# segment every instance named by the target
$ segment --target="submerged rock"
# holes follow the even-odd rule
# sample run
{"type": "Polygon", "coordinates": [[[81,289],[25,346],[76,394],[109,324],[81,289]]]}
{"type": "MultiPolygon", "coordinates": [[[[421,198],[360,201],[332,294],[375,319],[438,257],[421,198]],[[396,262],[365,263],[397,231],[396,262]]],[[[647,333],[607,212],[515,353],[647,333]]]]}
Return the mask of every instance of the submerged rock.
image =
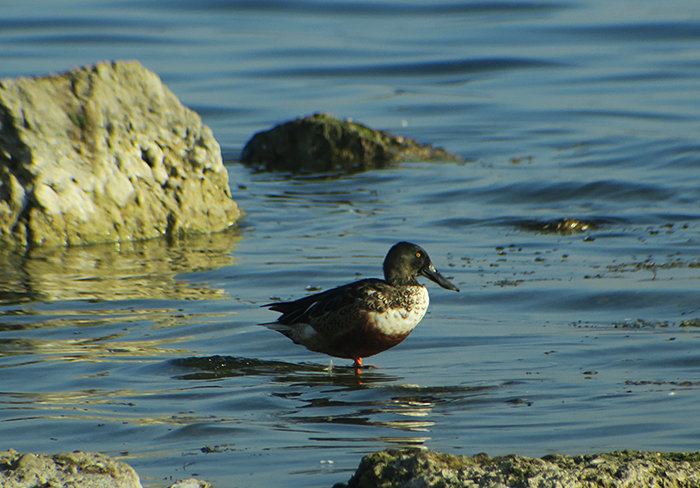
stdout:
{"type": "Polygon", "coordinates": [[[71,453],[48,455],[27,453],[23,455],[11,449],[0,453],[0,485],[4,488],[29,488],[49,486],[53,488],[70,487],[93,488],[142,488],[139,477],[133,469],[127,464],[98,453],[87,453],[78,451],[71,453]]]}
{"type": "Polygon", "coordinates": [[[364,457],[357,471],[347,484],[337,483],[334,488],[500,488],[631,488],[688,488],[700,486],[700,453],[660,453],[633,451],[618,451],[610,453],[577,456],[549,455],[539,459],[513,455],[493,458],[485,454],[473,456],[457,456],[424,450],[408,449],[381,451],[364,457]]]}
{"type": "Polygon", "coordinates": [[[184,106],[156,75],[137,62],[119,61],[80,68],[60,75],[32,78],[5,79],[0,82],[0,242],[24,245],[60,245],[131,240],[190,232],[205,233],[223,230],[235,222],[241,213],[230,195],[227,172],[222,163],[220,148],[208,127],[203,124],[198,114],[184,106]]]}
{"type": "Polygon", "coordinates": [[[572,218],[560,218],[562,219],[544,220],[526,220],[519,222],[519,226],[531,231],[546,233],[571,234],[576,233],[580,233],[599,228],[608,222],[600,220],[583,220],[572,218]]]}
{"type": "Polygon", "coordinates": [[[351,173],[380,168],[396,161],[423,160],[460,161],[461,158],[442,149],[425,144],[420,144],[414,140],[395,136],[387,132],[372,129],[364,125],[347,120],[343,121],[325,113],[317,113],[315,115],[291,121],[254,135],[242,151],[241,162],[266,171],[325,173],[351,173]]]}

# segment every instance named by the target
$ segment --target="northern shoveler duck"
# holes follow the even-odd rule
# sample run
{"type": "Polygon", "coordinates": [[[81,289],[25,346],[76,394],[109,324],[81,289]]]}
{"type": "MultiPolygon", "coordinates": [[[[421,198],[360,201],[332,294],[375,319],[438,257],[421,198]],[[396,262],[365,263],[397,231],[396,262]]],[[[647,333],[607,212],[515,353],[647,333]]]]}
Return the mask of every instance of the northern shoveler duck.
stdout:
{"type": "Polygon", "coordinates": [[[458,288],[439,273],[433,265],[426,251],[419,246],[406,242],[399,242],[390,249],[383,263],[384,279],[365,279],[293,301],[272,303],[262,305],[282,314],[276,322],[260,324],[283,334],[296,343],[304,346],[309,350],[324,353],[332,356],[354,360],[354,367],[358,369],[362,367],[362,358],[372,356],[395,346],[403,341],[423,318],[429,305],[428,290],[415,279],[420,274],[444,288],[459,292],[458,288]]]}

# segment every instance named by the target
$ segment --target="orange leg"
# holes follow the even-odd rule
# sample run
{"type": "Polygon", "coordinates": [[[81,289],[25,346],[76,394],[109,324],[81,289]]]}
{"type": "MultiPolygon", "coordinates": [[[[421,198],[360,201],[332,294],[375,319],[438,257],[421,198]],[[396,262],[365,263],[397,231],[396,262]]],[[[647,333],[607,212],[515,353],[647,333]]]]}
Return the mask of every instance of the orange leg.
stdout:
{"type": "Polygon", "coordinates": [[[362,367],[362,358],[358,358],[356,359],[355,360],[353,366],[355,369],[360,370],[362,367]]]}

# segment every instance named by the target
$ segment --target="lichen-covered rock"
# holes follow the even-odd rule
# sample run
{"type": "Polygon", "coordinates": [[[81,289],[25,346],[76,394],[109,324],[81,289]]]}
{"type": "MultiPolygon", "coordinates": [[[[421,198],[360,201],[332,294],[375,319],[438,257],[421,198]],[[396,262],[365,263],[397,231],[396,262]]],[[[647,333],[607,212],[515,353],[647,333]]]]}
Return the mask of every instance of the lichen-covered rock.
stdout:
{"type": "Polygon", "coordinates": [[[0,485],[4,488],[31,488],[49,486],[53,488],[70,487],[93,488],[142,488],[138,474],[127,464],[98,453],[88,453],[77,451],[72,453],[49,455],[27,453],[23,455],[11,449],[0,453],[0,485]]]}
{"type": "Polygon", "coordinates": [[[337,483],[334,488],[527,488],[694,488],[700,487],[700,453],[664,453],[625,451],[577,456],[551,455],[539,459],[513,455],[493,458],[485,454],[473,456],[457,456],[416,449],[382,451],[366,456],[348,484],[337,483]]]}
{"type": "Polygon", "coordinates": [[[256,134],[246,145],[242,152],[241,161],[262,170],[298,173],[304,172],[315,173],[354,173],[383,167],[395,161],[422,160],[460,161],[459,157],[440,148],[421,144],[412,139],[398,137],[386,132],[372,129],[364,125],[347,120],[343,121],[325,113],[318,113],[313,116],[297,119],[256,134]]]}
{"type": "Polygon", "coordinates": [[[24,245],[63,245],[143,239],[184,232],[206,233],[223,230],[235,222],[241,213],[230,195],[227,173],[222,163],[220,149],[209,128],[203,125],[198,114],[182,105],[157,76],[136,62],[112,62],[81,68],[59,75],[34,78],[3,79],[0,83],[0,242],[24,245]]]}

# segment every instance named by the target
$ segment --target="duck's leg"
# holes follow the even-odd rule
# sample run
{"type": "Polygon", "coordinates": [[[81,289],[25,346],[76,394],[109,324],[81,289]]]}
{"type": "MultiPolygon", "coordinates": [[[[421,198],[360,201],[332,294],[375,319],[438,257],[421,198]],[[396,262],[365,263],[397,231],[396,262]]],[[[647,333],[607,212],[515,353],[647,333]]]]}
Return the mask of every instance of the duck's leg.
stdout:
{"type": "Polygon", "coordinates": [[[361,370],[362,366],[362,357],[355,359],[353,366],[357,371],[361,370]]]}

